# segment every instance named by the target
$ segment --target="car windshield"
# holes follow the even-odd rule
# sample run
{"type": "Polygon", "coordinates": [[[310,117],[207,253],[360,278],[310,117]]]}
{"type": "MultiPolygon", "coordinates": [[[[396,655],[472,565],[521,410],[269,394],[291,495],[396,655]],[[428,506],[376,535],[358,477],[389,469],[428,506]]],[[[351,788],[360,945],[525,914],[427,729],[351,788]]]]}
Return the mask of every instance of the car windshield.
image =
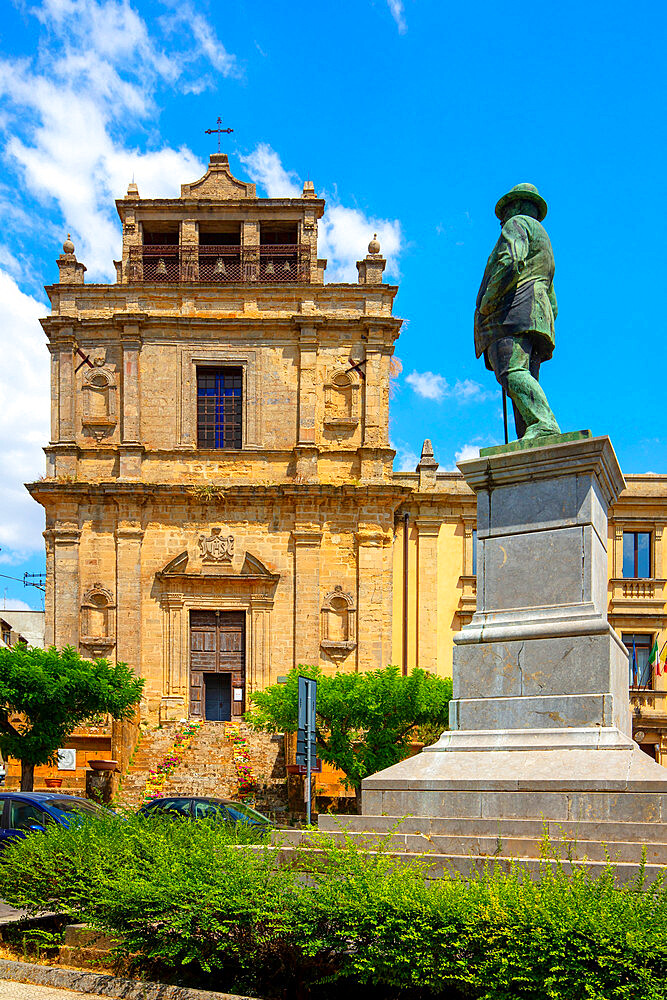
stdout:
{"type": "Polygon", "coordinates": [[[157,799],[150,802],[142,807],[141,812],[147,815],[158,815],[162,814],[177,815],[189,817],[191,798],[169,798],[167,799],[157,799]]]}
{"type": "Polygon", "coordinates": [[[52,798],[48,799],[45,804],[50,808],[62,814],[76,814],[88,817],[100,817],[109,815],[109,811],[104,809],[96,803],[81,799],[62,796],[64,797],[52,798]]]}
{"type": "Polygon", "coordinates": [[[270,822],[266,816],[244,803],[238,802],[225,801],[223,804],[229,813],[231,819],[238,821],[248,821],[265,824],[270,822]]]}

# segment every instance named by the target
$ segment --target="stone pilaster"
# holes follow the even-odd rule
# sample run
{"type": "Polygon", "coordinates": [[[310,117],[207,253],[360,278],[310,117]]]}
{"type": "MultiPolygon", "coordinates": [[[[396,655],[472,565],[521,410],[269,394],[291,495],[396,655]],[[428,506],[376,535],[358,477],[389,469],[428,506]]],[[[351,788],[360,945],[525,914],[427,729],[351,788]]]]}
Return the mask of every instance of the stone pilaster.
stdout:
{"type": "Polygon", "coordinates": [[[298,520],[292,533],[294,548],[294,665],[316,665],[319,661],[320,623],[320,562],[322,533],[319,525],[313,518],[309,522],[302,518],[298,520]]]}
{"type": "Polygon", "coordinates": [[[140,443],[141,431],[141,419],[140,406],[141,392],[139,370],[139,360],[141,348],[141,340],[139,324],[125,324],[121,335],[122,359],[121,422],[120,478],[138,478],[141,474],[141,456],[144,450],[140,443]]]}
{"type": "Polygon", "coordinates": [[[365,353],[363,390],[364,394],[362,446],[359,450],[361,461],[361,480],[366,481],[381,479],[390,471],[394,453],[389,447],[388,437],[389,371],[390,357],[385,346],[385,336],[382,328],[369,326],[365,353]]]}
{"type": "Polygon", "coordinates": [[[391,655],[391,631],[389,614],[391,602],[391,552],[388,535],[379,523],[362,523],[356,533],[358,578],[357,588],[358,628],[357,667],[361,672],[389,665],[391,655]]]}
{"type": "Polygon", "coordinates": [[[79,638],[80,593],[79,580],[79,547],[81,532],[76,523],[59,523],[50,531],[53,545],[53,572],[54,584],[52,598],[53,642],[59,649],[66,645],[71,645],[78,648],[79,638]]]}
{"type": "Polygon", "coordinates": [[[318,387],[317,382],[317,329],[312,326],[305,326],[300,329],[299,344],[298,416],[297,444],[295,449],[296,463],[296,476],[299,481],[312,481],[317,479],[316,411],[318,387]]]}
{"type": "Polygon", "coordinates": [[[163,699],[184,706],[187,691],[188,675],[188,657],[183,641],[185,631],[183,622],[184,608],[184,600],[182,595],[170,594],[162,599],[163,623],[163,699]]]}
{"type": "Polygon", "coordinates": [[[435,517],[420,517],[416,519],[417,535],[418,571],[418,615],[417,634],[418,640],[417,667],[435,672],[437,668],[438,650],[438,557],[437,552],[439,534],[443,519],[435,517]]]}
{"type": "Polygon", "coordinates": [[[273,602],[266,599],[253,596],[251,600],[251,622],[250,649],[246,653],[247,660],[246,685],[246,705],[248,695],[254,691],[262,690],[271,683],[271,610],[273,602]]]}
{"type": "MultiPolygon", "coordinates": [[[[141,547],[144,533],[135,511],[120,509],[115,531],[116,549],[116,591],[117,615],[116,660],[127,662],[137,675],[142,674],[141,651],[142,594],[141,587],[141,547]]],[[[152,691],[144,691],[144,699],[148,699],[150,708],[152,691]]],[[[153,708],[159,708],[159,697],[156,704],[153,708]]]]}
{"type": "Polygon", "coordinates": [[[55,536],[54,529],[49,528],[43,533],[45,540],[46,567],[45,580],[45,644],[47,648],[55,643],[55,536]]]}

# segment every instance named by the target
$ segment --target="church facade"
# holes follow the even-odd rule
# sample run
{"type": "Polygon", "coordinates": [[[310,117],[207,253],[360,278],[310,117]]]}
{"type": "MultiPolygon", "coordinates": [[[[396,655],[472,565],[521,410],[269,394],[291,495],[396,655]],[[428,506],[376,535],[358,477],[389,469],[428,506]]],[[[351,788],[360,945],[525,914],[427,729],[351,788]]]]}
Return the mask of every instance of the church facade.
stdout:
{"type": "MultiPolygon", "coordinates": [[[[326,262],[318,257],[317,230],[325,206],[308,181],[300,198],[257,199],[254,185],[234,178],[225,154],[216,154],[202,179],[182,186],[179,199],[142,199],[134,183],[117,203],[124,236],[115,284],[88,284],[69,238],[58,260],[60,281],[46,288],[53,311],[43,322],[51,357],[51,432],[45,477],[27,488],[46,511],[46,644],[75,645],[83,655],[123,659],[146,679],[141,718],[153,724],[189,716],[218,720],[242,716],[252,692],[275,682],[297,664],[319,664],[326,670],[371,670],[394,663],[406,671],[416,666],[451,675],[452,636],[474,613],[476,598],[475,499],[457,472],[440,472],[427,441],[415,473],[394,472],[388,433],[390,388],[401,321],[391,310],[398,287],[383,283],[384,260],[375,239],[358,265],[358,283],[324,283],[326,262]]],[[[659,636],[667,623],[662,562],[662,525],[667,522],[667,477],[633,477],[610,520],[610,620],[625,636],[659,636]],[[634,577],[625,576],[626,535],[635,537],[634,577]]],[[[663,730],[644,726],[643,735],[667,752],[663,730]]],[[[652,716],[667,715],[659,692],[652,716]]]]}

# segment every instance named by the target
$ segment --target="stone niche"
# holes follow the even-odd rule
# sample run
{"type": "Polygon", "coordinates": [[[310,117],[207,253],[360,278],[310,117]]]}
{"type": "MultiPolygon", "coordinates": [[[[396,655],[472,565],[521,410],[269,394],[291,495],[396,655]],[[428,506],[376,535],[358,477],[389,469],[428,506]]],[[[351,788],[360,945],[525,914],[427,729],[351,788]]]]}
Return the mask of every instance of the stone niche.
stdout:
{"type": "Polygon", "coordinates": [[[359,385],[349,372],[339,370],[334,373],[324,386],[324,397],[325,403],[324,426],[333,430],[353,430],[359,422],[359,385]]]}
{"type": "Polygon", "coordinates": [[[113,594],[98,582],[84,594],[80,610],[80,645],[90,657],[100,657],[108,655],[115,645],[116,621],[116,607],[113,594]]]}
{"type": "Polygon", "coordinates": [[[343,659],[357,646],[356,635],[356,609],[352,595],[343,591],[341,584],[336,586],[333,591],[327,594],[321,609],[321,648],[333,659],[343,659]]]}
{"type": "Polygon", "coordinates": [[[95,357],[93,361],[94,367],[86,373],[82,386],[82,426],[83,430],[99,440],[109,435],[114,429],[117,423],[117,383],[115,371],[104,364],[104,357],[95,357]]]}

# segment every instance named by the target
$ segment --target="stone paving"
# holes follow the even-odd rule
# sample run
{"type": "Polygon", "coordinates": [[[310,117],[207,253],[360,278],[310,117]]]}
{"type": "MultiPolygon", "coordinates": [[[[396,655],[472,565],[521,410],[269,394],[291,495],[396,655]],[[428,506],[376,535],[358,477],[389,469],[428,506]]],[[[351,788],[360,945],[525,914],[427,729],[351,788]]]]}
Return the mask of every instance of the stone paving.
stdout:
{"type": "Polygon", "coordinates": [[[98,994],[93,994],[26,983],[15,982],[6,980],[0,980],[0,997],[4,1000],[80,1000],[80,998],[87,998],[87,1000],[109,1000],[98,994]]]}

